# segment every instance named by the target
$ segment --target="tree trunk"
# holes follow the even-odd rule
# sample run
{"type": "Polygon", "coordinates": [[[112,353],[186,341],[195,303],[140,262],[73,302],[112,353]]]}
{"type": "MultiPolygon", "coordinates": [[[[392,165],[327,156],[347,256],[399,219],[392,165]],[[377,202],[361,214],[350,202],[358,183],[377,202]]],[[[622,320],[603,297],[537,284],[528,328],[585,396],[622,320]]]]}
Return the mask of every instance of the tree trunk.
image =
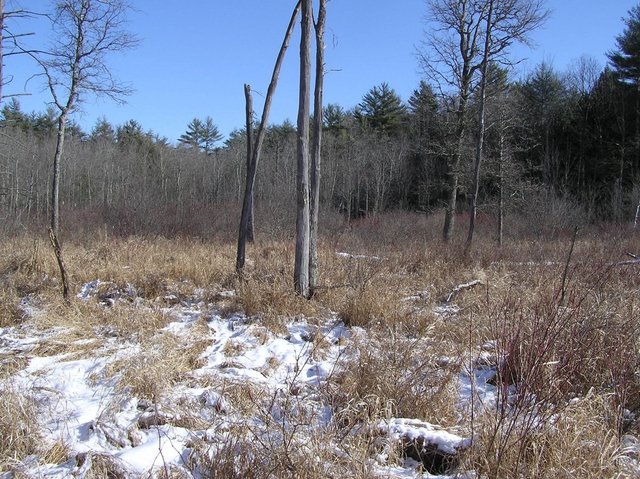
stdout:
{"type": "Polygon", "coordinates": [[[311,162],[311,175],[310,182],[311,186],[310,207],[310,241],[309,280],[310,294],[312,296],[317,285],[318,267],[318,261],[317,244],[320,195],[321,161],[321,155],[323,115],[323,89],[324,67],[324,32],[326,16],[326,0],[320,0],[318,18],[315,26],[316,46],[316,52],[314,102],[313,140],[311,162]]]}
{"type": "Polygon", "coordinates": [[[247,140],[246,176],[245,193],[238,240],[236,262],[236,272],[241,273],[245,263],[247,241],[253,242],[253,186],[255,182],[256,165],[253,161],[253,112],[251,86],[245,83],[244,88],[246,104],[246,134],[247,140]]]}
{"type": "Polygon", "coordinates": [[[449,197],[447,201],[447,206],[445,212],[445,218],[443,230],[443,239],[445,243],[449,242],[453,235],[453,231],[455,224],[455,216],[457,204],[457,198],[459,178],[459,172],[462,154],[463,145],[465,133],[465,128],[464,124],[466,120],[466,100],[462,100],[458,112],[457,144],[453,162],[449,166],[449,197]]]}
{"type": "Polygon", "coordinates": [[[253,104],[250,84],[245,84],[246,116],[247,158],[246,157],[247,169],[247,179],[246,190],[250,191],[251,195],[246,195],[245,199],[249,200],[246,230],[246,241],[250,242],[254,242],[254,211],[253,200],[254,198],[253,191],[257,166],[257,163],[253,162],[253,104]]]}
{"type": "Polygon", "coordinates": [[[63,111],[59,117],[58,122],[56,148],[53,161],[52,180],[52,185],[50,203],[50,227],[57,238],[59,235],[59,197],[61,164],[65,135],[67,112],[63,111]]]}
{"type": "Polygon", "coordinates": [[[2,104],[3,84],[4,73],[3,66],[3,46],[4,22],[5,18],[4,9],[4,0],[0,0],[0,105],[2,104]]]}
{"type": "Polygon", "coordinates": [[[465,247],[465,256],[469,255],[471,248],[475,229],[475,225],[477,214],[477,201],[479,192],[480,176],[485,130],[485,119],[486,101],[487,67],[489,59],[492,29],[493,0],[489,0],[488,11],[486,21],[485,41],[481,71],[480,95],[478,135],[476,146],[473,183],[473,190],[471,200],[470,222],[467,239],[465,247]]]}
{"type": "Polygon", "coordinates": [[[240,274],[244,268],[247,234],[249,227],[253,232],[253,200],[255,181],[255,173],[259,162],[262,145],[266,131],[266,127],[270,111],[272,100],[277,84],[282,63],[292,35],[297,17],[301,7],[302,0],[299,0],[294,8],[284,39],[277,57],[265,100],[261,119],[252,149],[251,162],[251,168],[247,168],[247,176],[250,170],[254,172],[253,178],[247,178],[239,231],[238,247],[236,259],[236,273],[240,274]]]}
{"type": "Polygon", "coordinates": [[[503,163],[504,159],[504,132],[501,128],[499,142],[498,170],[499,192],[498,219],[498,245],[501,249],[503,245],[504,225],[504,209],[505,207],[504,190],[505,183],[504,178],[504,167],[503,163]]]}
{"type": "Polygon", "coordinates": [[[310,237],[309,172],[309,124],[310,102],[310,49],[312,14],[312,0],[302,0],[302,11],[300,51],[300,71],[299,104],[297,124],[297,199],[296,240],[294,274],[294,286],[296,293],[304,297],[309,297],[309,243],[310,237]]]}
{"type": "Polygon", "coordinates": [[[58,122],[56,147],[53,164],[53,168],[51,198],[51,211],[49,233],[51,242],[59,269],[63,288],[62,295],[66,303],[69,299],[69,288],[66,269],[59,240],[59,191],[61,164],[62,155],[63,151],[68,110],[63,110],[59,117],[58,122]]]}

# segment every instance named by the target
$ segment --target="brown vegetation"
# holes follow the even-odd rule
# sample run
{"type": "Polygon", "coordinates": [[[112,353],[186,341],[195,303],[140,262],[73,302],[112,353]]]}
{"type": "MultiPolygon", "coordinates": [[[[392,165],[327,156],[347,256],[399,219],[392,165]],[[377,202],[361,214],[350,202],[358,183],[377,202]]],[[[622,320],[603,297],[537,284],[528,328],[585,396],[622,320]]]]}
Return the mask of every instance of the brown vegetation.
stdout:
{"type": "MultiPolygon", "coordinates": [[[[354,471],[350,477],[376,477],[370,459],[382,446],[370,427],[383,418],[407,416],[473,434],[473,444],[459,465],[489,477],[530,477],[532,470],[545,477],[608,477],[625,472],[619,445],[623,434],[637,435],[640,428],[633,416],[640,408],[639,355],[638,351],[640,266],[615,264],[631,252],[640,253],[640,241],[631,231],[594,229],[579,232],[568,264],[565,299],[559,297],[572,239],[569,232],[547,239],[512,239],[500,250],[489,239],[479,242],[475,260],[460,259],[461,244],[442,245],[437,239],[439,219],[405,213],[394,213],[334,226],[336,233],[321,239],[319,255],[321,268],[318,287],[311,302],[297,297],[290,282],[293,254],[292,238],[285,235],[250,245],[250,258],[242,281],[235,280],[232,242],[183,238],[113,237],[100,231],[84,237],[65,238],[67,261],[75,294],[81,285],[100,278],[89,301],[74,300],[66,307],[59,298],[54,259],[44,246],[46,239],[30,235],[6,237],[0,246],[1,327],[24,326],[53,331],[31,353],[40,356],[74,353],[85,358],[114,337],[142,344],[139,355],[112,363],[108,369],[122,391],[133,391],[138,398],[156,401],[174,384],[187,380],[223,392],[238,415],[262,417],[263,431],[248,423],[224,434],[217,443],[194,442],[191,461],[214,478],[233,469],[252,478],[291,473],[303,477],[325,477],[325,468],[308,462],[309,454],[320,457],[338,475],[354,471]],[[292,379],[289,397],[272,396],[249,385],[227,384],[214,377],[190,377],[189,373],[201,365],[203,350],[213,342],[205,325],[194,322],[187,337],[178,337],[161,329],[171,320],[165,307],[188,301],[203,301],[224,316],[243,311],[252,317],[255,341],[264,342],[286,331],[286,324],[295,318],[319,325],[334,313],[350,328],[352,336],[317,399],[331,407],[335,419],[314,438],[295,428],[286,430],[268,414],[275,401],[293,423],[307,424],[314,419],[299,416],[295,398],[305,393],[292,379]],[[480,364],[495,371],[496,408],[461,409],[458,379],[480,364]],[[442,301],[457,285],[480,279],[482,284],[459,292],[454,299],[456,309],[442,301]],[[329,444],[338,443],[351,455],[350,464],[332,454],[329,444]],[[268,468],[252,469],[250,458],[259,457],[268,468]],[[285,442],[259,443],[263,437],[283,437],[285,442]],[[238,447],[246,451],[245,460],[232,454],[238,447]]],[[[8,388],[2,399],[0,468],[8,469],[31,453],[43,454],[27,393],[8,388]]],[[[0,356],[0,378],[9,377],[25,365],[8,356],[0,356]]],[[[201,424],[188,413],[195,405],[166,404],[184,424],[201,424]]],[[[94,456],[93,467],[100,471],[115,468],[104,456],[94,456]]],[[[320,356],[326,347],[321,336],[309,339],[320,356]]],[[[167,467],[158,477],[181,477],[182,472],[167,467]]],[[[230,362],[243,351],[229,351],[230,362]]]]}

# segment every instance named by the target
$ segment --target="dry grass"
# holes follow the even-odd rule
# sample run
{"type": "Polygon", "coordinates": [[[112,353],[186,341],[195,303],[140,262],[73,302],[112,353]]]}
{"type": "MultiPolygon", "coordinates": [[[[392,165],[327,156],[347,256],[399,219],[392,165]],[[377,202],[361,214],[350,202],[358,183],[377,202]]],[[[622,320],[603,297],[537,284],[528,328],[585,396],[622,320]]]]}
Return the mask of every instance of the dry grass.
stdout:
{"type": "MultiPolygon", "coordinates": [[[[205,442],[195,445],[192,459],[204,477],[326,477],[330,468],[334,477],[374,477],[367,464],[373,453],[366,436],[350,434],[384,416],[402,416],[475,429],[477,441],[466,462],[486,477],[530,477],[537,471],[538,477],[615,477],[617,440],[625,431],[637,434],[638,424],[621,424],[621,410],[640,411],[640,353],[636,338],[640,332],[640,266],[610,266],[629,252],[640,254],[639,237],[596,230],[579,233],[564,288],[562,280],[572,236],[558,230],[552,239],[508,238],[501,251],[481,233],[470,258],[461,257],[462,244],[442,245],[439,240],[439,219],[414,214],[391,214],[361,220],[336,228],[335,235],[321,239],[320,284],[312,301],[301,300],[292,288],[293,242],[286,240],[259,241],[249,247],[245,277],[240,281],[233,276],[235,244],[228,242],[136,237],[114,238],[103,235],[64,242],[65,258],[75,288],[98,278],[106,283],[87,301],[72,300],[70,307],[60,302],[55,263],[44,241],[25,236],[7,239],[0,244],[0,328],[30,323],[51,333],[32,352],[38,355],[74,354],[85,357],[112,338],[140,343],[139,353],[110,364],[108,374],[118,377],[120,389],[158,402],[172,385],[186,380],[222,393],[235,413],[245,417],[262,416],[263,430],[244,426],[215,445],[205,442]],[[225,314],[244,312],[254,319],[253,333],[261,343],[272,334],[283,335],[287,321],[302,316],[313,325],[334,311],[353,330],[338,368],[319,397],[335,411],[334,424],[313,436],[303,426],[288,436],[266,417],[265,391],[254,385],[223,383],[215,375],[194,377],[189,373],[201,366],[200,355],[210,342],[208,325],[200,320],[185,337],[159,331],[172,319],[164,307],[201,300],[214,303],[212,308],[225,314]],[[550,428],[524,427],[508,415],[467,418],[458,409],[457,379],[461,363],[476,357],[486,341],[496,341],[502,384],[518,383],[545,405],[550,428]],[[483,285],[461,292],[454,299],[459,311],[437,315],[432,311],[455,286],[480,278],[483,285]],[[20,300],[28,296],[45,313],[29,318],[20,300]],[[290,442],[259,443],[257,434],[285,438],[290,442]],[[328,446],[337,443],[352,456],[347,462],[328,446]],[[237,292],[233,298],[219,295],[230,288],[237,292]],[[319,457],[325,466],[309,462],[309,457],[319,457]],[[259,457],[265,466],[256,469],[254,459],[259,457]],[[362,256],[344,257],[338,251],[362,256]]],[[[0,438],[4,465],[37,451],[37,429],[3,419],[21,416],[30,401],[18,393],[1,397],[0,438]]],[[[106,456],[92,456],[92,477],[120,477],[119,467],[106,456]]],[[[24,360],[0,357],[0,377],[7,377],[24,366],[24,360]]],[[[205,427],[183,412],[195,405],[170,405],[195,427],[205,427]]],[[[156,477],[184,477],[181,469],[158,471],[156,477]]],[[[328,346],[314,338],[314,353],[320,357],[328,346]]],[[[243,352],[230,341],[225,352],[232,358],[243,352]]],[[[65,454],[52,449],[52,456],[61,457],[65,454]]],[[[290,416],[295,423],[308,419],[290,416]]]]}
{"type": "Polygon", "coordinates": [[[11,469],[24,458],[32,454],[43,453],[41,441],[42,435],[37,420],[36,405],[34,400],[29,395],[17,390],[9,382],[1,381],[0,385],[2,389],[0,396],[0,471],[11,469]]]}
{"type": "Polygon", "coordinates": [[[376,332],[366,339],[356,343],[356,351],[340,364],[340,374],[328,385],[328,401],[334,409],[336,422],[339,427],[350,429],[383,417],[399,417],[416,418],[446,425],[456,424],[457,368],[454,360],[451,367],[442,367],[440,359],[440,350],[428,339],[409,339],[390,330],[376,332]]]}
{"type": "Polygon", "coordinates": [[[583,398],[574,400],[557,415],[547,421],[540,421],[531,426],[524,417],[520,423],[502,422],[500,416],[490,413],[479,419],[475,444],[467,458],[467,467],[473,468],[483,477],[491,478],[526,477],[583,478],[624,477],[617,458],[619,443],[616,431],[616,422],[613,417],[611,398],[606,396],[591,394],[583,398]]]}
{"type": "Polygon", "coordinates": [[[130,475],[127,470],[126,466],[119,461],[117,457],[107,454],[99,454],[87,453],[80,455],[77,459],[81,468],[87,471],[84,476],[88,479],[102,479],[106,478],[113,479],[127,479],[130,475]]]}
{"type": "Polygon", "coordinates": [[[187,378],[188,373],[203,366],[201,355],[205,348],[211,344],[211,340],[192,336],[180,336],[167,332],[163,332],[145,341],[141,346],[141,350],[125,358],[117,360],[108,365],[105,372],[107,376],[118,376],[118,386],[121,391],[127,391],[132,395],[141,399],[148,399],[155,402],[161,399],[164,393],[173,385],[187,378]]]}

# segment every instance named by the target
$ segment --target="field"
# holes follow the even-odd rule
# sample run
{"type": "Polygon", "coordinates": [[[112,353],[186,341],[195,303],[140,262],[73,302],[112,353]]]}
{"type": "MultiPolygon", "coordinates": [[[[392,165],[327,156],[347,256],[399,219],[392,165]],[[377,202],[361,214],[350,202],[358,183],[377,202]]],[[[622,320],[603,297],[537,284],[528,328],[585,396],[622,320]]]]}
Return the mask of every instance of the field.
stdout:
{"type": "Polygon", "coordinates": [[[271,236],[260,230],[248,252],[249,264],[242,280],[234,275],[235,249],[232,232],[208,239],[120,236],[101,230],[63,238],[65,258],[75,292],[69,305],[61,300],[55,261],[44,234],[6,235],[0,247],[0,478],[346,478],[474,477],[479,478],[593,478],[640,477],[640,344],[640,262],[640,233],[620,227],[598,227],[508,238],[500,249],[485,230],[468,258],[462,257],[462,244],[443,245],[439,239],[441,218],[407,213],[387,213],[353,222],[325,221],[320,244],[320,287],[308,302],[294,295],[292,281],[294,242],[287,229],[271,236]]]}

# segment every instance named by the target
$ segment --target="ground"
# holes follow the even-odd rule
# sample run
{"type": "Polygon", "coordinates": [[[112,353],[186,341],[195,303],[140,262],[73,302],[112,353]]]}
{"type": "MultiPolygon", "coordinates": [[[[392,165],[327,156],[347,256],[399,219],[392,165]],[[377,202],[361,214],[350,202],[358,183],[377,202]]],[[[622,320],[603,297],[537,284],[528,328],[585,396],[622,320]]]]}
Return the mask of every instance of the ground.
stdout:
{"type": "Polygon", "coordinates": [[[531,477],[534,470],[546,477],[638,477],[638,450],[635,414],[640,402],[637,350],[639,266],[626,260],[625,252],[636,247],[635,241],[585,238],[568,258],[571,239],[521,243],[500,255],[484,253],[469,261],[455,257],[455,246],[427,249],[421,242],[371,245],[356,237],[326,243],[321,253],[322,283],[311,302],[296,297],[289,282],[290,245],[285,240],[259,244],[250,250],[252,262],[243,281],[234,277],[231,245],[186,240],[97,238],[93,241],[66,245],[76,292],[69,305],[60,300],[53,261],[31,237],[7,239],[2,267],[3,300],[0,312],[0,378],[4,391],[0,404],[0,478],[141,477],[345,477],[366,478],[421,477],[531,477]]]}

